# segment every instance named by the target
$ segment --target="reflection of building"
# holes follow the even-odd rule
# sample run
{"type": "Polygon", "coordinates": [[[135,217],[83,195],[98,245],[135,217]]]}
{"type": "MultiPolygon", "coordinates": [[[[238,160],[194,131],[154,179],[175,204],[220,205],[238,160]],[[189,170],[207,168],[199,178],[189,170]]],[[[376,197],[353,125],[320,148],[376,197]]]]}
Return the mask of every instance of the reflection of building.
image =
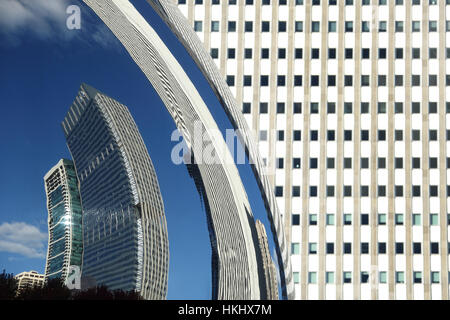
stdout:
{"type": "Polygon", "coordinates": [[[256,220],[256,227],[261,254],[265,278],[265,284],[264,291],[261,295],[261,299],[266,300],[278,300],[278,289],[277,272],[273,261],[270,252],[267,235],[265,228],[263,224],[260,220],[256,220]]]}
{"type": "Polygon", "coordinates": [[[202,182],[199,190],[208,203],[207,216],[213,252],[217,249],[213,263],[213,276],[218,277],[213,282],[213,299],[260,299],[260,279],[256,230],[249,202],[237,168],[221,134],[218,136],[210,133],[220,132],[206,104],[182,67],[158,35],[132,5],[129,1],[117,0],[110,1],[84,0],[93,9],[118,38],[147,77],[166,106],[192,153],[195,169],[194,180],[202,182]],[[211,148],[217,152],[216,163],[209,163],[203,157],[203,151],[211,148]],[[208,137],[201,141],[196,141],[195,128],[200,129],[201,134],[208,137]]]}
{"type": "Polygon", "coordinates": [[[66,139],[75,164],[79,180],[83,211],[83,245],[82,284],[107,285],[109,289],[136,290],[146,299],[166,299],[169,262],[169,250],[165,215],[159,187],[154,168],[143,140],[127,107],[97,91],[97,90],[83,83],[77,96],[62,124],[66,139]]]}
{"type": "Polygon", "coordinates": [[[82,240],[82,211],[77,178],[73,161],[62,159],[44,177],[47,199],[49,238],[47,260],[45,274],[46,279],[57,278],[61,278],[64,282],[68,275],[68,270],[69,266],[81,266],[82,254],[83,249],[82,240]]]}
{"type": "Polygon", "coordinates": [[[18,281],[17,286],[17,293],[26,288],[31,288],[37,286],[41,287],[44,283],[44,278],[46,277],[42,274],[39,274],[35,271],[30,271],[28,272],[23,272],[16,275],[15,278],[18,281]]]}

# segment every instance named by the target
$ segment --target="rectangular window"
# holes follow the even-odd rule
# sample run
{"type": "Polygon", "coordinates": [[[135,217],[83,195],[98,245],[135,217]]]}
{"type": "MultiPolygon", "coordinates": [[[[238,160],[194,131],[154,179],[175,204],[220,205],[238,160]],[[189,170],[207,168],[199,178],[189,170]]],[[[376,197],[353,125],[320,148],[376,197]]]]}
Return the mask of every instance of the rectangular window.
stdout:
{"type": "Polygon", "coordinates": [[[300,244],[298,243],[292,243],[292,254],[298,255],[299,253],[300,255],[300,244]]]}
{"type": "Polygon", "coordinates": [[[343,276],[344,283],[351,283],[352,281],[352,273],[350,272],[345,272],[344,271],[343,276]]]}
{"type": "Polygon", "coordinates": [[[300,276],[299,272],[293,272],[293,280],[295,284],[298,284],[300,281],[300,276]]]}
{"type": "Polygon", "coordinates": [[[328,32],[336,32],[336,21],[329,21],[328,24],[328,32]]]}
{"type": "Polygon", "coordinates": [[[197,32],[202,32],[202,25],[203,27],[202,21],[194,21],[194,30],[197,32]]]}
{"type": "Polygon", "coordinates": [[[268,112],[268,103],[266,102],[262,102],[261,101],[259,110],[260,114],[267,114],[268,112]]]}
{"type": "Polygon", "coordinates": [[[353,32],[353,21],[346,21],[345,24],[345,32],[353,32]]]}
{"type": "Polygon", "coordinates": [[[434,283],[440,283],[440,272],[431,272],[431,282],[434,283]]]}
{"type": "Polygon", "coordinates": [[[300,197],[300,186],[293,186],[292,189],[292,196],[295,197],[300,197]]]}
{"type": "Polygon", "coordinates": [[[335,223],[335,215],[333,214],[327,214],[326,217],[326,224],[329,225],[334,225],[335,223]]]}
{"type": "Polygon", "coordinates": [[[212,21],[211,24],[211,32],[219,32],[219,30],[220,22],[218,21],[212,21]]]}
{"type": "Polygon", "coordinates": [[[433,226],[438,226],[439,224],[439,218],[438,214],[430,214],[430,225],[433,226]]]}
{"type": "Polygon", "coordinates": [[[334,272],[326,272],[326,283],[329,284],[333,284],[334,282],[334,272]]]}
{"type": "Polygon", "coordinates": [[[395,275],[396,281],[396,283],[404,283],[405,281],[404,276],[404,272],[402,271],[398,272],[397,271],[395,275]]]}
{"type": "Polygon", "coordinates": [[[317,273],[315,272],[309,272],[308,275],[308,283],[313,284],[317,283],[317,273]]]}
{"type": "Polygon", "coordinates": [[[264,32],[270,32],[270,22],[268,21],[262,21],[261,24],[261,31],[264,32]]]}
{"type": "Polygon", "coordinates": [[[312,21],[311,28],[311,32],[320,32],[320,22],[316,21],[312,21]]]}
{"type": "Polygon", "coordinates": [[[395,217],[395,221],[396,225],[403,225],[404,223],[404,215],[402,214],[396,214],[395,217]]]}
{"type": "Polygon", "coordinates": [[[413,272],[413,282],[416,283],[422,283],[422,272],[413,272]]]}
{"type": "Polygon", "coordinates": [[[317,254],[317,243],[309,243],[309,254],[317,254]]]}
{"type": "Polygon", "coordinates": [[[413,214],[412,217],[413,226],[420,226],[421,224],[421,214],[413,214]]]}
{"type": "Polygon", "coordinates": [[[378,254],[386,254],[386,244],[385,242],[382,242],[378,243],[378,254]]]}
{"type": "Polygon", "coordinates": [[[292,225],[297,226],[301,225],[300,224],[300,215],[298,214],[292,214],[292,225]]]}
{"type": "Polygon", "coordinates": [[[383,271],[382,271],[380,272],[379,273],[379,283],[383,284],[387,283],[387,272],[383,271]]]}
{"type": "Polygon", "coordinates": [[[236,32],[236,21],[229,21],[228,24],[228,32],[236,32]]]}
{"type": "Polygon", "coordinates": [[[317,225],[317,214],[310,214],[309,217],[309,225],[317,225]]]}
{"type": "Polygon", "coordinates": [[[369,279],[369,273],[367,272],[363,272],[365,271],[361,272],[361,283],[368,283],[369,279]]]}

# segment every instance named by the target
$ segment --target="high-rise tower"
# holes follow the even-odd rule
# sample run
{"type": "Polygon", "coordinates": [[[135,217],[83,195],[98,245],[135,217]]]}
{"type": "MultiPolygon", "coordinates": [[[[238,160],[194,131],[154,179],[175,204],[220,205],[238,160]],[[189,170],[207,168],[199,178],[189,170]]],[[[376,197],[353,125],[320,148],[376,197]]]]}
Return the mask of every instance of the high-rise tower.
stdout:
{"type": "MultiPolygon", "coordinates": [[[[257,134],[260,153],[274,175],[270,177],[284,221],[287,239],[291,244],[293,274],[297,299],[445,299],[449,298],[448,221],[448,182],[449,154],[447,150],[449,99],[448,1],[430,0],[175,0],[226,79],[249,125],[257,134]]],[[[151,3],[168,1],[147,0],[151,3]]]]}
{"type": "Polygon", "coordinates": [[[261,253],[261,258],[263,266],[264,278],[264,289],[261,295],[261,299],[266,300],[279,300],[278,290],[278,286],[277,273],[276,268],[271,256],[268,241],[266,230],[263,224],[260,220],[256,220],[256,227],[259,246],[261,253]]]}
{"type": "Polygon", "coordinates": [[[80,191],[83,208],[83,234],[84,246],[82,272],[82,277],[87,283],[107,285],[109,289],[136,290],[146,299],[166,299],[169,263],[169,250],[167,228],[162,199],[156,174],[145,144],[129,111],[125,106],[83,83],[78,94],[62,124],[66,139],[75,164],[80,184],[80,191]]]}
{"type": "Polygon", "coordinates": [[[70,160],[62,159],[44,177],[46,196],[47,194],[48,221],[49,239],[45,275],[45,279],[60,278],[65,281],[68,275],[70,265],[80,267],[82,262],[82,255],[83,249],[82,238],[82,212],[80,196],[78,186],[78,182],[74,165],[70,160]]]}

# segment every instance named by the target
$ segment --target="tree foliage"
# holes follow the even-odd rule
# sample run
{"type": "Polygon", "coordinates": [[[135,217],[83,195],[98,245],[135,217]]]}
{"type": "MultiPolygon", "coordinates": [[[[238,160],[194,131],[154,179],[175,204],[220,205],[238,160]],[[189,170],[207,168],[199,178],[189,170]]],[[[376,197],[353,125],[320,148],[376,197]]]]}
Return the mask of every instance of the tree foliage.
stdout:
{"type": "Polygon", "coordinates": [[[19,300],[69,300],[71,296],[71,291],[66,287],[61,279],[56,278],[54,279],[49,279],[45,282],[43,286],[37,286],[27,287],[23,289],[18,293],[17,298],[19,300]]]}
{"type": "Polygon", "coordinates": [[[116,290],[112,291],[103,285],[83,290],[73,290],[68,289],[62,280],[58,278],[52,279],[48,279],[43,286],[30,286],[18,291],[18,281],[15,279],[13,274],[6,274],[5,269],[1,275],[0,273],[0,300],[142,300],[142,298],[138,292],[134,291],[130,291],[116,290]]]}
{"type": "Polygon", "coordinates": [[[97,287],[87,289],[87,290],[77,292],[79,293],[74,294],[73,299],[76,300],[141,300],[139,293],[135,291],[129,291],[117,290],[111,291],[105,286],[97,286],[97,287]]]}
{"type": "Polygon", "coordinates": [[[16,296],[18,281],[15,279],[13,274],[7,274],[5,270],[3,270],[3,272],[0,276],[0,300],[13,300],[16,296]]]}

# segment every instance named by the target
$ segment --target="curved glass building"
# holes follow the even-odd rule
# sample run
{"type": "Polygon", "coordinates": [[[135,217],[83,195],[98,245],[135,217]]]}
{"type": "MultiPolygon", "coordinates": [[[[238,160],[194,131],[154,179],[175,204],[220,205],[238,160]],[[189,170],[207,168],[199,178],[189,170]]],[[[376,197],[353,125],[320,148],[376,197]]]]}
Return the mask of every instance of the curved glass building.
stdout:
{"type": "Polygon", "coordinates": [[[82,270],[82,288],[97,285],[105,285],[112,290],[136,290],[146,299],[166,299],[169,259],[167,228],[162,199],[155,171],[146,147],[135,123],[127,107],[97,91],[97,90],[83,83],[78,94],[62,124],[68,146],[73,157],[80,183],[80,192],[83,203],[83,226],[84,248],[82,270]]]}
{"type": "Polygon", "coordinates": [[[45,279],[60,278],[65,281],[68,275],[68,270],[69,266],[81,266],[83,248],[82,241],[82,210],[77,178],[73,161],[62,159],[44,177],[47,198],[48,218],[49,238],[46,267],[45,272],[45,279]]]}

